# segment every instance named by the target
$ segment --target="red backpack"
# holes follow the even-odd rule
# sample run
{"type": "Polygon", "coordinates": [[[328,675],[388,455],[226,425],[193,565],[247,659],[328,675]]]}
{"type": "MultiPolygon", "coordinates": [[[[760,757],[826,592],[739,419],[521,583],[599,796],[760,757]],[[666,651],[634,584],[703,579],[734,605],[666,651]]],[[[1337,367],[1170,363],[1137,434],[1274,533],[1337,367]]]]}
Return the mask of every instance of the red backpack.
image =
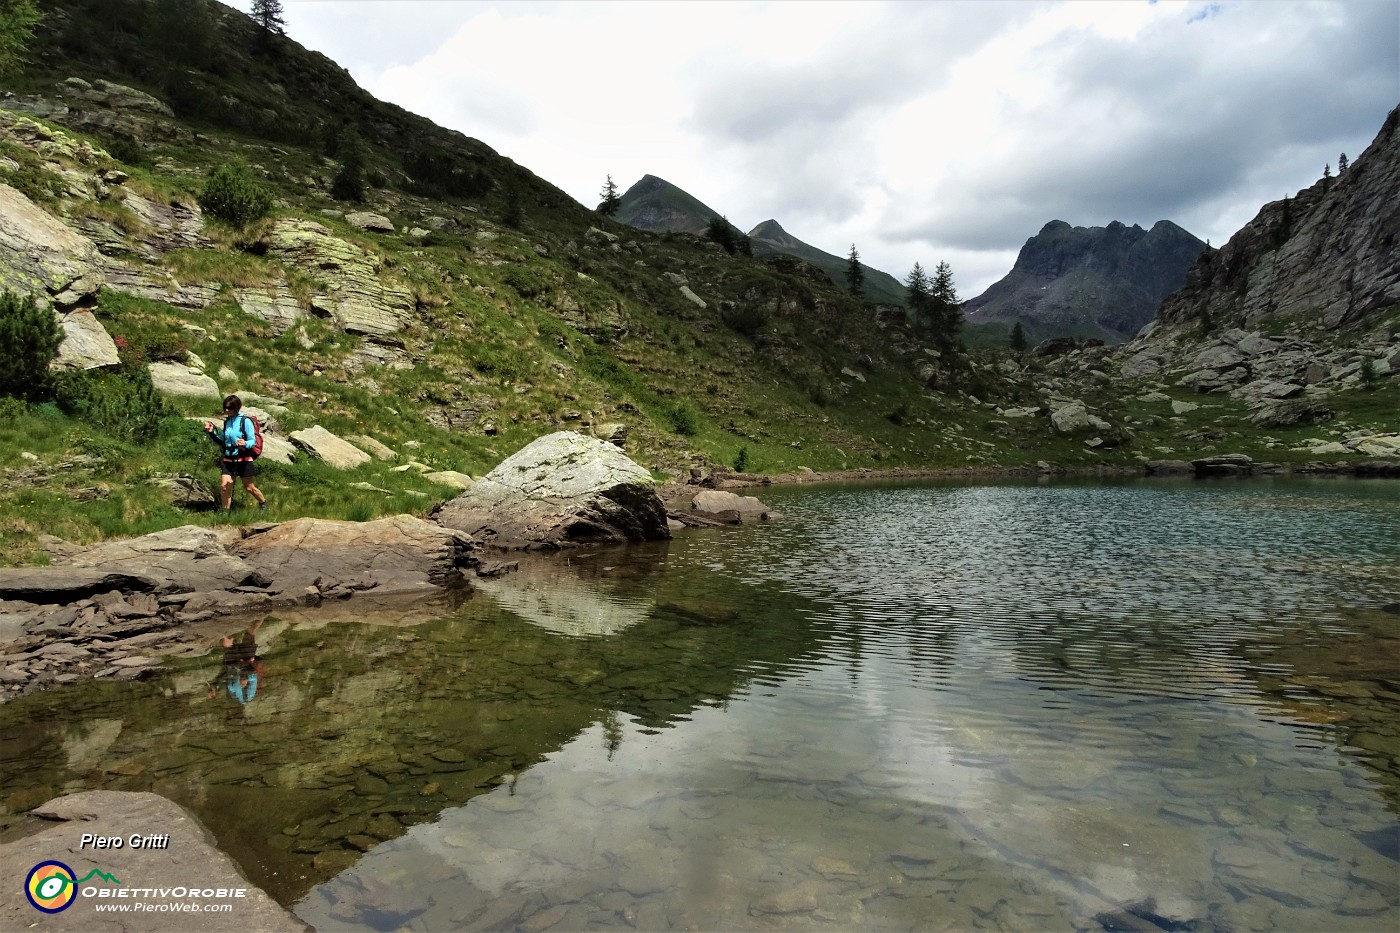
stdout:
{"type": "Polygon", "coordinates": [[[248,455],[255,459],[261,456],[263,451],[264,441],[263,433],[256,417],[244,413],[242,417],[252,424],[252,434],[251,445],[245,447],[244,450],[248,455]]]}

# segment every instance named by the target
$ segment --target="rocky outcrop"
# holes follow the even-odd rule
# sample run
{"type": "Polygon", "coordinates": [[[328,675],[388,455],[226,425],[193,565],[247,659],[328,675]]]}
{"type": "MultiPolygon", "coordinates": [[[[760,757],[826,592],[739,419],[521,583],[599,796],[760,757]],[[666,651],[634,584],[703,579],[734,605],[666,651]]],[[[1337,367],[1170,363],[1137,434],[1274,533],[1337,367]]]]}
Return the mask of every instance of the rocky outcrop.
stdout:
{"type": "MultiPolygon", "coordinates": [[[[300,267],[317,279],[329,282],[326,292],[311,296],[312,311],[334,319],[348,332],[371,335],[390,334],[402,329],[410,320],[415,307],[412,292],[402,283],[386,272],[378,256],[333,235],[327,227],[313,221],[285,219],[274,224],[268,236],[269,255],[300,267]]],[[[277,305],[275,323],[284,320],[283,305],[277,305]]],[[[255,304],[245,309],[257,314],[262,305],[255,304]]]]}
{"type": "Polygon", "coordinates": [[[0,891],[0,928],[18,930],[38,926],[53,930],[105,929],[179,933],[196,928],[203,931],[298,933],[312,929],[246,879],[234,861],[214,845],[213,837],[190,811],[154,793],[94,790],[57,797],[31,810],[32,832],[0,845],[0,862],[18,871],[57,858],[76,874],[75,881],[96,875],[85,887],[136,895],[119,903],[142,906],[138,920],[121,923],[120,914],[98,913],[97,907],[118,903],[98,896],[79,896],[60,913],[40,914],[28,902],[17,881],[0,891]],[[159,846],[98,849],[83,839],[92,836],[122,839],[156,837],[159,846]],[[230,911],[201,913],[196,924],[183,908],[230,904],[230,911]]]}
{"type": "Polygon", "coordinates": [[[505,549],[556,549],[580,544],[668,539],[665,511],[649,473],[610,443],[565,430],[539,438],[481,477],[471,489],[437,509],[432,518],[445,526],[465,531],[484,544],[505,549]]]}
{"type": "Polygon", "coordinates": [[[1106,227],[1075,227],[1055,219],[1024,244],[1010,273],[963,307],[969,321],[977,323],[1018,319],[1064,333],[1081,333],[1096,327],[1105,338],[1118,343],[1134,334],[1151,319],[1160,303],[1181,285],[1196,258],[1207,248],[1205,243],[1170,221],[1160,220],[1148,231],[1114,221],[1106,227]]]}
{"type": "Polygon", "coordinates": [[[1400,173],[1400,111],[1391,112],[1373,143],[1336,178],[1325,178],[1291,198],[1268,204],[1219,250],[1203,254],[1190,271],[1182,288],[1162,305],[1158,318],[1166,325],[1203,324],[1208,327],[1251,328],[1268,319],[1288,317],[1334,329],[1362,320],[1400,304],[1400,173]]]}
{"type": "Polygon", "coordinates": [[[103,282],[97,251],[93,243],[36,205],[20,191],[0,183],[0,216],[5,220],[0,226],[0,287],[51,301],[58,309],[65,309],[91,302],[103,282]]]}
{"type": "Polygon", "coordinates": [[[297,592],[319,581],[324,585],[333,582],[368,581],[380,584],[427,583],[445,588],[464,585],[463,570],[476,564],[471,536],[405,514],[363,523],[302,518],[254,533],[230,547],[231,552],[272,582],[271,592],[297,592]]]}

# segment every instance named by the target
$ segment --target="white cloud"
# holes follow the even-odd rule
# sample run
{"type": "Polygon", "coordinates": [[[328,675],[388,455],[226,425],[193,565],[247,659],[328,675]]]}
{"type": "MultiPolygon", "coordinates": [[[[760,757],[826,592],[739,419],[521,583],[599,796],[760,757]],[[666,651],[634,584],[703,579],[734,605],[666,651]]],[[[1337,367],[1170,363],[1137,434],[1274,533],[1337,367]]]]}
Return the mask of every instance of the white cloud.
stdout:
{"type": "Polygon", "coordinates": [[[1103,0],[1099,2],[522,2],[286,0],[289,35],[343,63],[369,92],[475,137],[591,206],[607,174],[624,187],[648,173],[670,180],[745,228],[774,217],[793,235],[837,255],[855,242],[868,264],[900,277],[915,263],[952,262],[962,295],[970,298],[1007,272],[1018,248],[1052,218],[1082,226],[1171,220],[1219,245],[1268,202],[1310,184],[1341,151],[1358,156],[1400,96],[1400,5],[1392,0],[1233,2],[1103,0]]]}

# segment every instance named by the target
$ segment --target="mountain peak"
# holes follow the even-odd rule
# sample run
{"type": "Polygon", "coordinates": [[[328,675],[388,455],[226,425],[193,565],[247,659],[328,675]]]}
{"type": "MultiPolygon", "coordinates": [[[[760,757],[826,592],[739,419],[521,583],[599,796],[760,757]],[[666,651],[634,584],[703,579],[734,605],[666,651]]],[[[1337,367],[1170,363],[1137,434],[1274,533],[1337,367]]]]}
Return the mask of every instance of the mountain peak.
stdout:
{"type": "Polygon", "coordinates": [[[1206,244],[1170,221],[1158,221],[1150,231],[1115,220],[1102,227],[1079,227],[1053,219],[1023,245],[1011,273],[964,306],[971,322],[1019,319],[1070,335],[1094,335],[1117,343],[1132,335],[1151,318],[1160,303],[1184,282],[1189,269],[1206,244]]]}

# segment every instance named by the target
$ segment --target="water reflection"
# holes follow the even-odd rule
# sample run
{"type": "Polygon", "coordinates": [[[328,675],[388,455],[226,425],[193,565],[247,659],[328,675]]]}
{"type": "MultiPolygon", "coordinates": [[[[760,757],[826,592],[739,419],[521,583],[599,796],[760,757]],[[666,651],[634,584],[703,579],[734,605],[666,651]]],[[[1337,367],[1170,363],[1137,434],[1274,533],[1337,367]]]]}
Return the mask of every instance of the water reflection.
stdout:
{"type": "Polygon", "coordinates": [[[1225,485],[956,487],[774,490],[766,495],[788,520],[523,568],[443,618],[410,627],[321,626],[317,615],[270,621],[259,632],[276,682],[241,707],[259,728],[231,731],[205,698],[222,650],[150,684],[93,684],[0,707],[3,821],[55,794],[87,786],[155,790],[194,808],[248,873],[321,929],[670,927],[1013,928],[1378,929],[1400,920],[1395,839],[1400,785],[1400,635],[1383,606],[1400,600],[1400,505],[1391,486],[1225,485]]]}
{"type": "Polygon", "coordinates": [[[265,682],[266,672],[265,662],[258,649],[256,635],[264,620],[257,620],[241,631],[222,638],[223,656],[220,671],[207,689],[207,697],[211,699],[224,692],[241,707],[256,698],[260,686],[265,682]]]}

